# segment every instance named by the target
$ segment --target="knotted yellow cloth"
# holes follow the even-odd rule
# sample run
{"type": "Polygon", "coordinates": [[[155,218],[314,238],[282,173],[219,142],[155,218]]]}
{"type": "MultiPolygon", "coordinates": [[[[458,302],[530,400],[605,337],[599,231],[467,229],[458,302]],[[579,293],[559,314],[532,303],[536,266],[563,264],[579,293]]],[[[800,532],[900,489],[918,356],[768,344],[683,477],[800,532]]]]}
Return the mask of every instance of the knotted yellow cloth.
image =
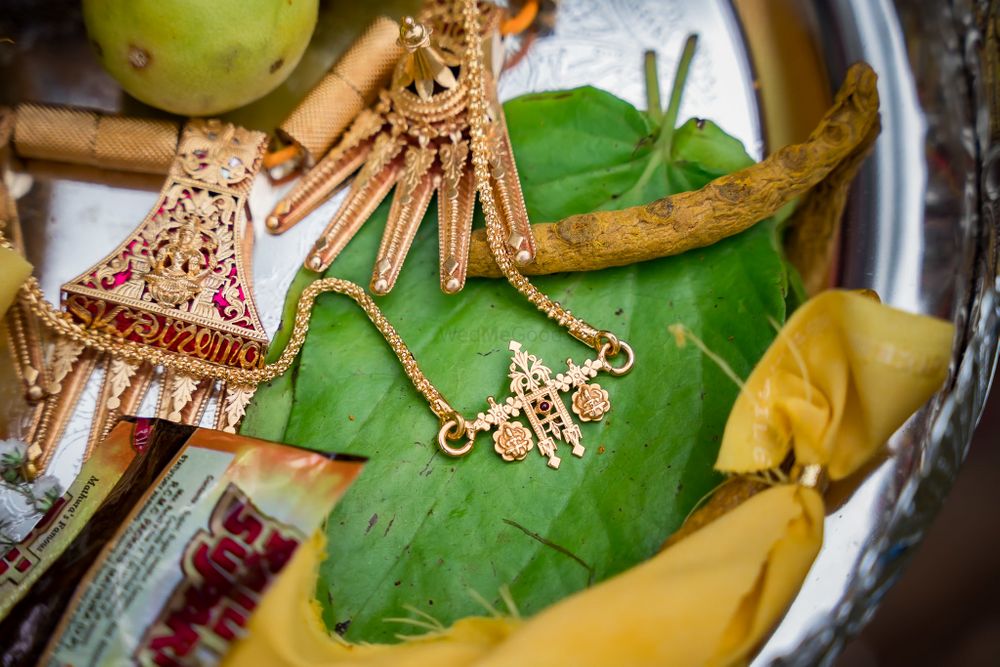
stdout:
{"type": "Polygon", "coordinates": [[[794,313],[755,368],[730,412],[716,466],[721,471],[737,473],[765,470],[779,466],[792,449],[799,465],[823,464],[832,480],[842,479],[859,469],[883,445],[890,435],[942,385],[947,373],[953,336],[953,324],[883,306],[872,293],[831,290],[817,295],[794,313]]]}
{"type": "MultiPolygon", "coordinates": [[[[568,598],[526,621],[504,618],[467,618],[444,631],[398,645],[351,645],[329,638],[312,597],[323,545],[320,537],[303,546],[251,618],[248,636],[237,643],[223,664],[242,667],[248,665],[429,665],[447,667],[463,665],[684,666],[745,664],[776,624],[796,594],[821,545],[824,511],[822,496],[813,489],[791,484],[767,489],[633,569],[568,598]]],[[[778,467],[792,448],[800,463],[824,465],[835,480],[855,471],[881,447],[889,435],[940,387],[946,376],[953,333],[952,324],[895,310],[859,293],[830,291],[803,305],[790,319],[749,378],[730,415],[717,465],[723,471],[745,472],[778,467]]]]}
{"type": "Polygon", "coordinates": [[[0,247],[0,317],[4,314],[13,302],[20,287],[31,274],[32,267],[21,255],[9,248],[0,247]]]}

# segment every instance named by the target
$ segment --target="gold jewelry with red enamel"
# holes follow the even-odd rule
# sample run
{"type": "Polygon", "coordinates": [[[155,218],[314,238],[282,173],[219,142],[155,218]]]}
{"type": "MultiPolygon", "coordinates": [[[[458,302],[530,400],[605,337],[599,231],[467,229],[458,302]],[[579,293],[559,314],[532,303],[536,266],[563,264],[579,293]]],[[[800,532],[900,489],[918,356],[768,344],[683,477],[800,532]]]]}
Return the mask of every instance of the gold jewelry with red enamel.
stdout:
{"type": "MultiPolygon", "coordinates": [[[[494,448],[504,461],[519,461],[524,459],[534,446],[532,431],[538,439],[538,451],[546,457],[548,466],[556,470],[562,461],[557,455],[557,440],[568,444],[574,456],[582,457],[585,451],[579,426],[575,424],[559,394],[576,388],[572,398],[572,410],[585,422],[601,420],[611,407],[607,391],[588,381],[600,372],[621,375],[630,371],[633,351],[626,345],[626,367],[614,368],[605,358],[613,345],[609,341],[596,360],[588,360],[580,367],[567,358],[567,372],[556,375],[534,355],[527,353],[518,341],[511,341],[509,348],[513,353],[509,374],[512,396],[499,404],[492,396],[488,398],[489,410],[478,414],[475,420],[465,423],[465,435],[470,447],[478,433],[497,429],[493,434],[494,448]],[[530,425],[530,431],[514,419],[522,412],[530,425]]],[[[460,452],[462,448],[452,448],[445,438],[441,446],[447,453],[460,452]]]]}
{"type": "MultiPolygon", "coordinates": [[[[479,433],[493,430],[494,450],[506,461],[522,461],[534,446],[530,432],[516,419],[523,412],[538,442],[539,452],[546,457],[548,466],[556,470],[562,461],[557,454],[557,440],[568,444],[574,456],[584,455],[581,431],[566,408],[560,393],[575,389],[571,402],[573,411],[584,421],[600,421],[611,407],[608,392],[590,380],[603,371],[617,377],[628,373],[634,365],[634,354],[630,346],[610,332],[597,330],[540,291],[517,269],[504,235],[507,231],[503,223],[491,177],[491,166],[497,162],[493,149],[496,144],[491,138],[506,132],[498,102],[487,91],[495,91],[495,84],[485,67],[482,51],[474,43],[468,45],[469,107],[471,146],[475,180],[486,221],[487,237],[492,254],[506,279],[537,308],[566,328],[571,335],[598,351],[597,357],[579,366],[567,359],[567,372],[556,375],[535,356],[527,353],[517,341],[511,341],[509,348],[514,354],[509,370],[511,396],[499,403],[492,397],[488,398],[489,409],[472,420],[466,420],[457,414],[444,421],[438,435],[439,448],[449,455],[460,456],[470,452],[479,433]],[[624,362],[614,367],[610,360],[624,354],[624,362]],[[464,439],[461,445],[451,444],[464,439]]],[[[473,28],[480,22],[477,0],[462,0],[462,15],[467,34],[474,34],[473,28]]]]}
{"type": "Polygon", "coordinates": [[[46,303],[34,278],[27,283],[6,319],[18,336],[13,350],[16,364],[28,384],[26,397],[33,407],[26,439],[30,442],[29,457],[36,472],[45,470],[93,372],[104,369],[85,456],[110,430],[118,416],[136,411],[162,366],[157,416],[185,423],[199,423],[211,396],[218,397],[216,427],[230,432],[236,428],[258,383],[230,377],[229,370],[261,370],[269,342],[254,304],[249,262],[252,234],[247,215],[247,200],[267,136],[215,120],[193,120],[183,130],[175,157],[157,203],[137,228],[102,260],[62,286],[64,312],[57,311],[46,303]]]}

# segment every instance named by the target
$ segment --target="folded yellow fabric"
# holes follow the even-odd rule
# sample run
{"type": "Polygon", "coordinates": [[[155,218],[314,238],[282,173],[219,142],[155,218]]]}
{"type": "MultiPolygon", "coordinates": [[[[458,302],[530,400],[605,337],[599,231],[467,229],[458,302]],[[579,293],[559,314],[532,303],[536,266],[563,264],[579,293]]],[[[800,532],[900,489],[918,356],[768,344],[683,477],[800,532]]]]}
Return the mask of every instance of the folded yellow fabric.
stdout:
{"type": "Polygon", "coordinates": [[[741,662],[769,631],[794,596],[819,549],[822,538],[823,504],[820,495],[811,489],[789,485],[769,489],[649,560],[592,588],[565,599],[536,616],[476,665],[488,666],[537,664],[587,666],[625,665],[674,666],[730,665],[741,662]]]}
{"type": "Polygon", "coordinates": [[[291,665],[432,666],[567,665],[579,666],[636,665],[729,665],[740,661],[761,641],[794,596],[820,546],[822,537],[823,504],[819,495],[811,489],[789,485],[768,489],[656,557],[592,588],[564,600],[524,623],[508,618],[466,618],[446,630],[397,645],[351,645],[331,639],[323,625],[313,595],[323,546],[320,535],[301,547],[250,619],[248,636],[237,643],[222,665],[234,667],[291,665]]]}
{"type": "MultiPolygon", "coordinates": [[[[249,635],[237,644],[224,664],[236,666],[318,665],[480,667],[647,665],[696,666],[745,664],[778,622],[799,589],[821,545],[824,513],[823,498],[813,489],[791,484],[768,488],[634,568],[564,600],[528,620],[466,618],[444,631],[397,645],[348,645],[327,636],[313,594],[323,545],[320,537],[301,548],[249,621],[249,635]]],[[[953,328],[949,323],[897,311],[859,293],[832,291],[817,296],[796,311],[750,376],[729,418],[717,468],[745,473],[779,466],[793,447],[798,462],[827,465],[832,478],[841,478],[860,468],[906,418],[940,388],[947,371],[953,328]]]]}
{"type": "Polygon", "coordinates": [[[823,464],[832,480],[842,479],[861,468],[899,426],[941,386],[947,374],[954,329],[951,323],[890,308],[865,293],[833,290],[822,293],[798,308],[753,371],[729,415],[716,467],[721,471],[739,473],[758,471],[780,466],[792,448],[799,464],[823,464]]]}
{"type": "Polygon", "coordinates": [[[236,643],[221,663],[223,667],[271,667],[288,666],[319,667],[324,665],[378,667],[400,667],[426,665],[449,667],[472,664],[508,636],[518,621],[507,618],[467,618],[456,623],[445,633],[433,633],[398,645],[352,645],[331,637],[321,619],[318,601],[314,597],[318,569],[323,559],[324,537],[319,532],[312,540],[301,545],[276,582],[269,588],[248,623],[248,635],[236,643]]]}
{"type": "Polygon", "coordinates": [[[20,287],[31,274],[32,267],[21,255],[9,248],[0,247],[0,317],[4,314],[13,302],[20,287]]]}

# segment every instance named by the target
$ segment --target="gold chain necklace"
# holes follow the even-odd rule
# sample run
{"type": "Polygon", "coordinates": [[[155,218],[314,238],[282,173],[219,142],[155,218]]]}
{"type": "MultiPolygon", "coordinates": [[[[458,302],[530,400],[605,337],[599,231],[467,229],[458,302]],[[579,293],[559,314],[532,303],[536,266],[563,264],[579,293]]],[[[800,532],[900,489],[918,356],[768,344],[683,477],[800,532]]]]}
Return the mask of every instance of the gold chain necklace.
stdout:
{"type": "Polygon", "coordinates": [[[582,456],[584,449],[580,443],[580,430],[569,415],[560,397],[561,392],[576,388],[572,403],[573,411],[584,421],[599,421],[611,407],[607,392],[598,385],[586,381],[603,371],[618,377],[630,371],[634,363],[634,354],[630,346],[610,332],[598,330],[540,291],[517,269],[504,238],[504,229],[489,182],[489,135],[501,124],[494,119],[502,118],[502,109],[496,99],[488,100],[481,43],[475,37],[479,32],[479,10],[477,0],[463,0],[462,9],[467,46],[470,87],[469,108],[473,164],[476,184],[484,213],[489,247],[503,275],[530,302],[579,340],[598,351],[597,359],[578,367],[570,361],[567,372],[556,376],[534,356],[525,352],[519,342],[511,341],[510,348],[514,354],[510,369],[512,397],[500,404],[489,396],[490,409],[470,421],[457,415],[443,422],[438,438],[440,449],[453,456],[461,456],[472,449],[477,434],[497,428],[493,436],[495,450],[506,461],[523,460],[533,447],[530,433],[518,422],[511,420],[523,412],[539,441],[539,451],[548,458],[549,467],[558,468],[560,460],[556,454],[556,439],[571,444],[573,455],[582,456]],[[617,357],[623,350],[627,358],[621,367],[613,367],[608,360],[617,357]],[[467,441],[458,448],[447,443],[464,437],[467,441]]]}
{"type": "MultiPolygon", "coordinates": [[[[407,376],[442,424],[437,437],[440,450],[451,456],[463,456],[472,450],[478,434],[493,431],[494,449],[505,461],[521,461],[534,447],[533,433],[538,439],[538,449],[552,469],[559,466],[556,440],[571,445],[573,455],[582,456],[581,433],[560,395],[574,389],[570,407],[582,422],[601,420],[610,407],[609,393],[591,380],[601,372],[620,377],[632,369],[635,356],[630,346],[608,331],[596,329],[537,289],[516,267],[489,180],[490,134],[502,126],[502,109],[496,99],[487,99],[486,74],[479,39],[479,8],[476,0],[462,0],[462,14],[467,44],[467,73],[471,83],[469,100],[472,159],[476,185],[485,216],[488,242],[493,256],[509,283],[545,314],[598,354],[581,365],[568,361],[566,372],[556,374],[514,340],[509,344],[513,355],[509,373],[511,396],[500,402],[488,397],[489,408],[472,419],[465,419],[422,372],[415,358],[376,303],[359,284],[337,278],[325,278],[312,282],[300,296],[289,341],[276,361],[253,369],[228,366],[127,340],[104,331],[87,328],[47,303],[36,279],[31,277],[21,288],[20,301],[51,332],[74,343],[132,364],[154,364],[193,378],[221,380],[233,386],[253,387],[276,378],[288,369],[304,343],[315,298],[326,292],[336,292],[355,300],[392,348],[407,376]],[[523,412],[532,430],[515,420],[523,412]],[[624,359],[618,367],[610,363],[624,353],[624,359]]],[[[0,232],[0,244],[10,246],[0,232]]]]}

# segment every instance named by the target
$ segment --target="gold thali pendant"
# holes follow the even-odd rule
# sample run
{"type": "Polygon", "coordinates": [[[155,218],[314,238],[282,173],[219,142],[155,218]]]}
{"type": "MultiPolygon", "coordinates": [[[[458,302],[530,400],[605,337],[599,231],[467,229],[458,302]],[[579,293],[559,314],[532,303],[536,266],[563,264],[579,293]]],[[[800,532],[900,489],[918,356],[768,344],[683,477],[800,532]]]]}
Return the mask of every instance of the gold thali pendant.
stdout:
{"type": "Polygon", "coordinates": [[[473,438],[475,433],[493,431],[494,449],[503,460],[510,462],[524,460],[537,443],[539,453],[546,457],[548,466],[556,470],[562,461],[557,453],[558,443],[569,445],[574,456],[582,457],[585,452],[580,428],[571,415],[570,410],[583,422],[600,421],[611,408],[608,392],[596,383],[590,382],[599,372],[612,370],[601,354],[579,366],[567,358],[567,371],[555,375],[540,359],[522,349],[521,343],[512,340],[508,347],[513,353],[508,375],[512,394],[500,403],[492,396],[488,398],[489,409],[478,414],[475,420],[466,424],[466,429],[473,438]],[[561,394],[572,391],[569,410],[561,394]],[[514,419],[522,414],[531,428],[514,419]]]}

